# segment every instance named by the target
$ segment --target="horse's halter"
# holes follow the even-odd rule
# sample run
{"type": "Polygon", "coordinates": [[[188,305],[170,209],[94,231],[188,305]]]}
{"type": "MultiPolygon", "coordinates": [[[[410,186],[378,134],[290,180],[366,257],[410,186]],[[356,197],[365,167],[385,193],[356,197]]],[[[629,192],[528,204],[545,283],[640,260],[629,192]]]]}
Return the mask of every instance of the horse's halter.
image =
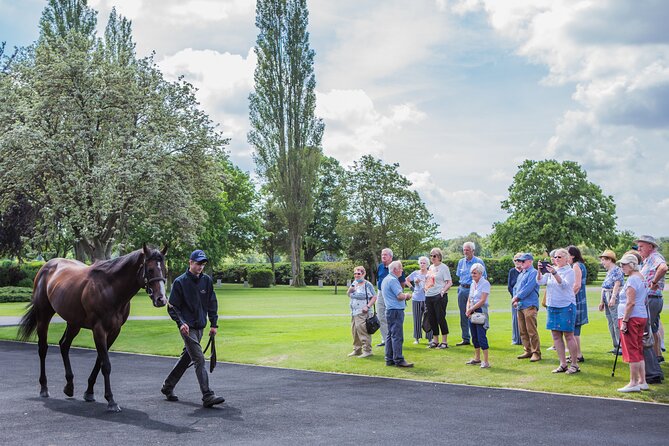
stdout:
{"type": "Polygon", "coordinates": [[[150,287],[151,283],[158,281],[162,281],[162,282],[166,283],[166,277],[162,276],[162,272],[162,268],[160,268],[160,262],[158,262],[158,268],[161,273],[161,275],[156,277],[150,278],[148,276],[148,272],[146,264],[146,256],[143,263],[143,268],[144,272],[143,276],[145,289],[148,295],[152,298],[154,292],[152,288],[150,287]]]}

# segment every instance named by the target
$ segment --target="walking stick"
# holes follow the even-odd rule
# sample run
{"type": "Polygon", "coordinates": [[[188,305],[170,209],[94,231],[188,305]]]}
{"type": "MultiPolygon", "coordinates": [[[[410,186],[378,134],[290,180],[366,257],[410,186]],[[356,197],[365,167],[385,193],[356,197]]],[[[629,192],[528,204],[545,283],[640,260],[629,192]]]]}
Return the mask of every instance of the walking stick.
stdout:
{"type": "Polygon", "coordinates": [[[614,377],[616,367],[617,363],[617,359],[619,355],[619,351],[621,354],[621,342],[622,332],[620,335],[618,344],[616,348],[615,349],[615,356],[614,363],[611,376],[614,377]]]}

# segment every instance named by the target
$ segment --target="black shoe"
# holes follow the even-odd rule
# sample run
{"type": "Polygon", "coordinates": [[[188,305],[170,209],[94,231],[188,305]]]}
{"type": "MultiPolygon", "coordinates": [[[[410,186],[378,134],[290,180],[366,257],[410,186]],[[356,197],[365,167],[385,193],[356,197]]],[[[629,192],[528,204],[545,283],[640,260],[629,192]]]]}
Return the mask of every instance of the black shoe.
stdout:
{"type": "Polygon", "coordinates": [[[458,343],[456,343],[456,346],[461,346],[470,345],[470,342],[468,341],[462,340],[464,341],[462,341],[458,343]]]}
{"type": "Polygon", "coordinates": [[[393,362],[386,362],[386,366],[395,366],[395,363],[393,362]]]}
{"type": "Polygon", "coordinates": [[[660,355],[659,357],[658,355],[658,363],[663,363],[665,360],[664,356],[660,355]]]}
{"type": "Polygon", "coordinates": [[[405,360],[395,365],[398,367],[405,368],[410,368],[414,367],[414,364],[412,363],[410,363],[405,360]]]}
{"type": "Polygon", "coordinates": [[[162,393],[166,396],[166,400],[174,402],[179,400],[177,396],[175,395],[171,389],[168,389],[164,387],[162,388],[161,389],[161,393],[162,393]]]}
{"type": "Polygon", "coordinates": [[[209,408],[215,405],[223,403],[225,400],[222,396],[211,395],[203,400],[203,406],[207,408],[209,408]]]}
{"type": "Polygon", "coordinates": [[[381,347],[385,346],[385,342],[382,342],[376,345],[377,347],[381,347]]]}

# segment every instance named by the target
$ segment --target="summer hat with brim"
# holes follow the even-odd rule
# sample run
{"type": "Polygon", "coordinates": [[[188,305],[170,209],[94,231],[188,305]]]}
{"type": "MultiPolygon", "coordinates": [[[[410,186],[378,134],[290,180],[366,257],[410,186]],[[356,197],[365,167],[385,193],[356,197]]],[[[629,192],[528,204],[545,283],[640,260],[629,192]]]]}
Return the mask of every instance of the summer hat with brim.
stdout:
{"type": "Polygon", "coordinates": [[[648,243],[653,245],[657,248],[660,246],[654,237],[649,235],[641,235],[636,241],[635,239],[635,243],[643,242],[648,243]]]}
{"type": "Polygon", "coordinates": [[[608,258],[614,262],[614,264],[617,260],[617,258],[616,253],[609,249],[605,250],[597,257],[602,258],[608,258]]]}

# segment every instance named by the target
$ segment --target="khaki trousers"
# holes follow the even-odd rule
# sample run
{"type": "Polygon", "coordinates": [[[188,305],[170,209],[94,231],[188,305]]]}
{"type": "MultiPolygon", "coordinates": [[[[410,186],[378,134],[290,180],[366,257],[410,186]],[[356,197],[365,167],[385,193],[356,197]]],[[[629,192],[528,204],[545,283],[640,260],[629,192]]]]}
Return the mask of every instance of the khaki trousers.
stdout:
{"type": "Polygon", "coordinates": [[[536,353],[537,355],[541,356],[539,335],[537,329],[537,316],[538,308],[533,306],[528,308],[517,311],[518,325],[521,339],[525,352],[532,354],[536,353]]]}
{"type": "Polygon", "coordinates": [[[361,315],[352,316],[351,321],[351,328],[353,339],[353,347],[356,352],[372,352],[371,341],[371,335],[368,334],[366,327],[367,314],[359,314],[361,315]]]}

